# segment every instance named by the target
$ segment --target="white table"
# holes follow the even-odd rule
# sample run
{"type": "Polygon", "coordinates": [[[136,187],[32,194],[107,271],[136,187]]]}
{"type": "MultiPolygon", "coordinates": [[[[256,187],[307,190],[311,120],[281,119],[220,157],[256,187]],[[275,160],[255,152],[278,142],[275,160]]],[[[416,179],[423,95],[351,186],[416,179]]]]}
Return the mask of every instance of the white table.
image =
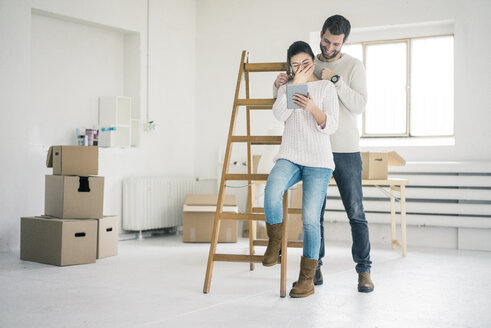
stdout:
{"type": "MultiPolygon", "coordinates": [[[[362,186],[373,186],[388,196],[390,200],[390,205],[391,213],[390,217],[391,221],[392,246],[393,250],[397,246],[402,249],[402,254],[405,258],[407,251],[406,224],[406,201],[405,188],[409,183],[409,179],[395,178],[389,178],[388,179],[374,180],[362,180],[362,186]],[[398,241],[396,235],[396,199],[400,204],[400,215],[401,237],[401,242],[398,241]],[[388,187],[389,191],[383,188],[388,187]]],[[[252,248],[255,245],[267,246],[267,241],[261,240],[255,240],[256,236],[256,232],[254,228],[253,231],[250,235],[250,244],[252,248]]],[[[253,202],[253,211],[257,213],[263,213],[265,208],[255,207],[255,200],[256,188],[253,188],[252,196],[253,202]]],[[[303,247],[303,242],[299,241],[288,241],[288,247],[303,247]]],[[[301,208],[288,208],[288,214],[301,214],[301,208]]],[[[265,184],[267,181],[254,181],[253,185],[265,184]]],[[[332,179],[329,185],[336,185],[335,179],[332,179]]],[[[302,185],[300,181],[298,185],[302,185]]]]}

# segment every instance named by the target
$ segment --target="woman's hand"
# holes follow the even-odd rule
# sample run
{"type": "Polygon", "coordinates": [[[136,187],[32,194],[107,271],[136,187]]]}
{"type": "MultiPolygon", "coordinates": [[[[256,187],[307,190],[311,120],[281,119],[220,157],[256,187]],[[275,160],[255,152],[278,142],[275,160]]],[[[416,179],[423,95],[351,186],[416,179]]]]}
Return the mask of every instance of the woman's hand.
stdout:
{"type": "Polygon", "coordinates": [[[321,110],[319,108],[312,100],[310,93],[308,93],[308,98],[303,95],[299,94],[295,94],[293,97],[293,102],[307,112],[311,113],[316,121],[318,125],[323,125],[326,121],[327,117],[325,113],[321,110]]]}
{"type": "Polygon", "coordinates": [[[294,80],[293,78],[292,84],[307,83],[310,79],[313,73],[314,69],[314,64],[313,62],[308,65],[309,66],[304,67],[300,66],[299,68],[295,73],[294,80]]]}
{"type": "Polygon", "coordinates": [[[308,112],[312,112],[316,106],[312,100],[312,99],[309,92],[307,97],[303,96],[305,95],[299,94],[295,94],[293,97],[293,103],[300,107],[304,110],[308,112]]]}

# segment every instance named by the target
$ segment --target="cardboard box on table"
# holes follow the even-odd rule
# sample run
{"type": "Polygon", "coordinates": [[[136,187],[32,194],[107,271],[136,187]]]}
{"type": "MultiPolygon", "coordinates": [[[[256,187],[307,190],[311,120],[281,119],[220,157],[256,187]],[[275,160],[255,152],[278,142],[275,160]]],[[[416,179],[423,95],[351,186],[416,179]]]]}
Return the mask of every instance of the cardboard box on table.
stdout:
{"type": "Polygon", "coordinates": [[[388,178],[388,166],[404,166],[406,162],[397,152],[393,151],[389,152],[363,152],[361,153],[363,165],[362,178],[364,180],[384,180],[388,178]]]}
{"type": "Polygon", "coordinates": [[[99,259],[118,255],[119,222],[119,216],[104,216],[104,217],[97,219],[98,225],[97,252],[97,259],[99,259]]]}
{"type": "MultiPolygon", "coordinates": [[[[183,228],[183,242],[211,242],[213,227],[216,211],[217,199],[218,195],[186,195],[185,202],[183,209],[183,216],[182,220],[183,228]]],[[[218,242],[237,242],[238,228],[238,222],[235,220],[221,220],[219,233],[218,242]]],[[[228,212],[238,213],[238,208],[236,205],[236,199],[235,195],[225,195],[223,211],[228,212]]]]}
{"type": "Polygon", "coordinates": [[[96,262],[97,246],[97,220],[91,220],[61,219],[43,216],[36,217],[25,217],[21,218],[21,246],[20,259],[61,266],[92,263],[96,262]]]}
{"type": "Polygon", "coordinates": [[[53,146],[49,148],[46,163],[47,168],[53,168],[53,175],[77,175],[81,176],[96,175],[98,174],[98,146],[53,146]]]}
{"type": "Polygon", "coordinates": [[[45,215],[52,216],[59,218],[98,219],[103,217],[104,177],[91,176],[87,177],[81,176],[46,175],[45,182],[45,215]]]}

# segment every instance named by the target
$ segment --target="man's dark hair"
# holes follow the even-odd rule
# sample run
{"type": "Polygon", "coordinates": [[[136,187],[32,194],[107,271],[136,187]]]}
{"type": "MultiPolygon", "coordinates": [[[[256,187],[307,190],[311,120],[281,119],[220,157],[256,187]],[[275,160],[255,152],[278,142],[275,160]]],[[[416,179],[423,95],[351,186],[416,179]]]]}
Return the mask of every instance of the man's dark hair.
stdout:
{"type": "Polygon", "coordinates": [[[333,15],[326,19],[326,20],[322,28],[322,36],[329,28],[329,32],[334,35],[339,35],[344,34],[344,37],[343,42],[346,40],[350,33],[351,27],[350,22],[344,17],[340,15],[333,15]]]}
{"type": "Polygon", "coordinates": [[[315,57],[315,56],[309,44],[303,41],[297,41],[290,45],[290,46],[287,51],[288,72],[291,72],[291,58],[296,55],[301,53],[305,53],[309,55],[314,61],[315,57]]]}

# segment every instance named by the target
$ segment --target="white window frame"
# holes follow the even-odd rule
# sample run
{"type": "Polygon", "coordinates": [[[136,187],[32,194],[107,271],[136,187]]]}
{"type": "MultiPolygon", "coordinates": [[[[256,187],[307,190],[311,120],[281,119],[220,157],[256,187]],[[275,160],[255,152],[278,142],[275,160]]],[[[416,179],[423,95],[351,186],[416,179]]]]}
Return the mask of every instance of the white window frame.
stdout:
{"type": "MultiPolygon", "coordinates": [[[[362,45],[363,63],[365,67],[367,67],[366,50],[367,46],[380,44],[397,43],[406,43],[406,84],[406,132],[401,134],[373,134],[375,133],[370,134],[366,133],[365,125],[366,119],[366,112],[363,112],[362,117],[362,131],[360,131],[360,137],[363,138],[430,138],[455,137],[455,130],[453,128],[454,134],[450,135],[435,135],[415,136],[411,135],[411,61],[411,50],[412,40],[417,39],[423,39],[441,37],[454,37],[454,33],[451,34],[446,34],[432,35],[417,37],[400,38],[396,39],[380,40],[358,42],[346,43],[346,45],[354,45],[358,44],[362,45]]],[[[455,111],[455,104],[453,109],[455,111]]],[[[454,123],[455,125],[455,118],[454,123]]]]}

